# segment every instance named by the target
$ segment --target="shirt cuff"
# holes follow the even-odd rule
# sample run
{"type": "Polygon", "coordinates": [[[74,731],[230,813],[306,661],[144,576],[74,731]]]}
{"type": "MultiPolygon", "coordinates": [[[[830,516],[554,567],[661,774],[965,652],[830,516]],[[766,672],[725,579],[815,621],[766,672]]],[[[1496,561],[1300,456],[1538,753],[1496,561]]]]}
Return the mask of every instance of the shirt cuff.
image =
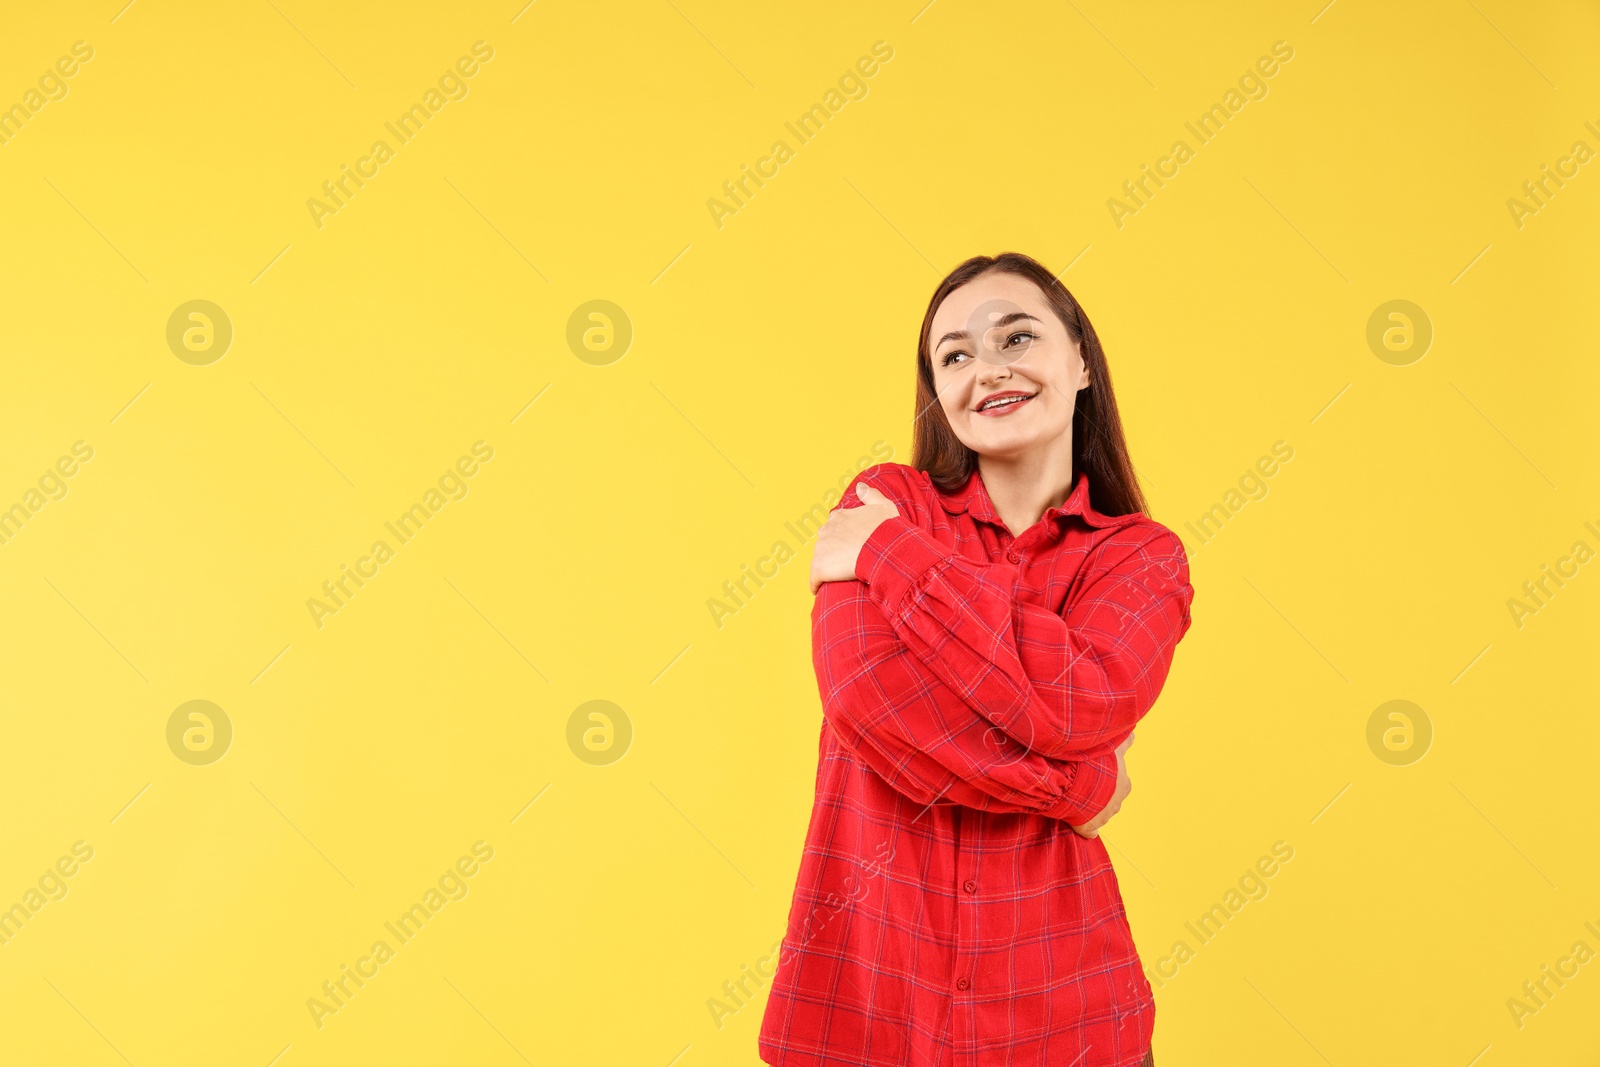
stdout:
{"type": "Polygon", "coordinates": [[[1079,758],[1073,779],[1061,801],[1042,813],[1075,826],[1088,823],[1105,809],[1114,794],[1118,782],[1117,759],[1115,751],[1107,751],[1103,755],[1079,758]]]}
{"type": "Polygon", "coordinates": [[[901,516],[895,516],[879,524],[865,541],[855,563],[855,576],[867,584],[869,596],[890,619],[898,619],[898,608],[908,591],[932,569],[950,556],[955,550],[939,542],[919,526],[901,516]]]}

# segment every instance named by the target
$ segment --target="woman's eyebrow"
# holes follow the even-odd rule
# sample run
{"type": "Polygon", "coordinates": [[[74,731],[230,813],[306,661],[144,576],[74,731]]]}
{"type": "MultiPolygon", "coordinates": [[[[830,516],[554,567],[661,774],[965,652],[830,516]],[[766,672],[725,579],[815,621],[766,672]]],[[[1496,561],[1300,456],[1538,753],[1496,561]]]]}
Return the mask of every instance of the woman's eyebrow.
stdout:
{"type": "MultiPolygon", "coordinates": [[[[1034,322],[1042,321],[1028,313],[1019,311],[1011,313],[1002,317],[995,322],[994,328],[1002,327],[1024,319],[1034,322]]],[[[935,345],[936,349],[949,341],[966,339],[969,335],[964,329],[945,334],[935,345]]]]}

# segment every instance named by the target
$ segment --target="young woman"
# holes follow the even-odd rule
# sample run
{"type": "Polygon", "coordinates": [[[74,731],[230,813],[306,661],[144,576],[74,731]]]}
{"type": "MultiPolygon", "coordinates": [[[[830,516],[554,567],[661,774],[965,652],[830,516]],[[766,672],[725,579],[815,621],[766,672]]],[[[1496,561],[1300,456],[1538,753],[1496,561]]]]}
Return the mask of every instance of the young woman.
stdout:
{"type": "Polygon", "coordinates": [[[1098,832],[1130,791],[1123,754],[1166,679],[1176,644],[1189,628],[1192,594],[1183,544],[1149,517],[1130,463],[1102,347],[1082,307],[1048,270],[1028,256],[1008,254],[968,259],[939,284],[920,332],[912,465],[879,464],[857,474],[816,538],[813,562],[813,657],[824,709],[814,805],[788,923],[759,1036],[760,1057],[773,1065],[1132,1067],[1151,1063],[1154,1000],[1132,940],[1115,875],[1098,832]]]}

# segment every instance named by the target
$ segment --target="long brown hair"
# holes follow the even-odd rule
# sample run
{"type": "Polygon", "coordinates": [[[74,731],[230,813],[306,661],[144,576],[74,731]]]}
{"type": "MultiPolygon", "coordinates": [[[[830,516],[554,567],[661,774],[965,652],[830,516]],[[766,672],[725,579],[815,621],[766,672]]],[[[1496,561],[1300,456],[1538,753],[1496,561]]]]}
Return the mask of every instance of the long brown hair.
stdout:
{"type": "Polygon", "coordinates": [[[1076,394],[1071,446],[1074,479],[1080,471],[1088,474],[1091,506],[1108,517],[1148,511],[1128,453],[1105,355],[1095,329],[1078,301],[1048,269],[1030,256],[1009,251],[995,257],[975,256],[960,264],[940,282],[929,303],[920,332],[912,462],[913,467],[927,472],[938,491],[949,494],[963,487],[977,466],[977,453],[959,441],[947,419],[934,386],[930,346],[932,325],[937,309],[952,291],[984,274],[996,271],[1014,273],[1035,283],[1079,347],[1091,384],[1076,394]]]}

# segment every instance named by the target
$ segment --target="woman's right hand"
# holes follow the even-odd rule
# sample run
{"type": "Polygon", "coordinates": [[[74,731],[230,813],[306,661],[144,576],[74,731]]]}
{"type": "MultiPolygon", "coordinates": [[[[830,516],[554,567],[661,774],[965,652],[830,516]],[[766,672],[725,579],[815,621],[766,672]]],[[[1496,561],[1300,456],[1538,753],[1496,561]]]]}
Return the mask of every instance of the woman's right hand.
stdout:
{"type": "Polygon", "coordinates": [[[1092,839],[1097,837],[1099,831],[1118,811],[1122,803],[1131,791],[1131,781],[1126,768],[1125,753],[1135,738],[1131,732],[1124,742],[1115,749],[1118,774],[1116,787],[1112,796],[1106,807],[1088,823],[1080,825],[1072,825],[1072,829],[1083,837],[1092,839]]]}

